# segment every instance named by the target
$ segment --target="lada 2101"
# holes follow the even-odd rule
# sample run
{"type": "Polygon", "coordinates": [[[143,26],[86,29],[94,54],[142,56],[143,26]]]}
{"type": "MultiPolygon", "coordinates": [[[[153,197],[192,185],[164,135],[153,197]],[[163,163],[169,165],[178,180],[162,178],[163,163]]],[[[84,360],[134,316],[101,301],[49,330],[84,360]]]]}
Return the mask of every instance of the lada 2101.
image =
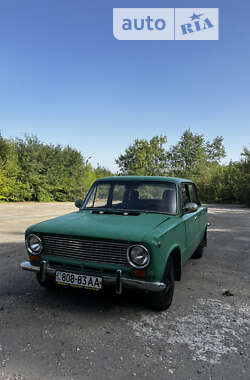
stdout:
{"type": "Polygon", "coordinates": [[[78,200],[74,203],[80,210],[75,212],[33,225],[26,230],[25,237],[29,261],[21,262],[21,269],[36,272],[38,282],[44,287],[49,288],[58,284],[98,290],[103,289],[107,286],[113,286],[117,294],[121,294],[124,288],[132,288],[141,290],[147,293],[147,299],[151,308],[158,310],[165,310],[170,306],[173,297],[175,281],[181,280],[181,268],[190,257],[201,257],[207,241],[207,208],[201,205],[194,183],[189,180],[167,177],[118,176],[100,179],[95,182],[90,189],[84,201],[78,200]]]}

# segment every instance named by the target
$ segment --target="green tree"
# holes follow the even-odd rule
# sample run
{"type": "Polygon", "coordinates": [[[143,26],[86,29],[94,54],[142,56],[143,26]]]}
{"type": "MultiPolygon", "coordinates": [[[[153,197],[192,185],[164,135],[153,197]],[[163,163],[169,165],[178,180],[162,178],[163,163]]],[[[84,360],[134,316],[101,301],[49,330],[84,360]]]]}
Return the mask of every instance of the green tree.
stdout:
{"type": "Polygon", "coordinates": [[[16,142],[21,170],[20,179],[26,186],[29,190],[26,195],[26,200],[41,201],[70,201],[80,197],[87,192],[87,187],[94,177],[93,171],[91,166],[86,165],[81,153],[74,149],[68,146],[63,148],[59,145],[50,145],[40,142],[36,136],[25,136],[25,139],[17,139],[16,142]]]}
{"type": "Polygon", "coordinates": [[[100,178],[102,178],[111,176],[115,175],[112,172],[104,167],[103,167],[99,164],[97,164],[97,166],[94,170],[95,175],[97,179],[100,178]]]}
{"type": "Polygon", "coordinates": [[[206,151],[207,161],[211,163],[220,163],[221,159],[226,157],[225,146],[224,148],[223,142],[223,138],[222,136],[218,136],[211,142],[207,141],[206,144],[206,151]]]}
{"type": "Polygon", "coordinates": [[[120,155],[115,161],[119,168],[120,173],[126,175],[163,175],[166,173],[167,161],[166,151],[164,147],[167,141],[166,136],[155,136],[149,142],[145,139],[136,139],[133,144],[128,147],[125,151],[125,153],[120,155]]]}
{"type": "Polygon", "coordinates": [[[244,203],[250,206],[250,149],[244,147],[243,151],[242,155],[241,153],[242,158],[240,162],[240,168],[243,174],[242,182],[239,183],[240,189],[241,189],[240,196],[240,200],[244,203]]]}
{"type": "MultiPolygon", "coordinates": [[[[243,149],[241,161],[231,162],[227,165],[221,165],[220,160],[225,157],[225,150],[222,137],[218,136],[211,141],[206,141],[203,135],[193,134],[190,130],[186,130],[176,145],[171,147],[168,152],[164,147],[168,139],[164,136],[156,136],[148,141],[144,139],[136,139],[116,161],[122,174],[139,175],[163,175],[170,174],[193,179],[197,185],[201,199],[207,202],[229,202],[244,203],[250,206],[250,151],[247,147],[243,149]]],[[[42,143],[36,136],[27,136],[23,139],[9,140],[3,138],[0,133],[0,201],[71,201],[85,196],[91,184],[98,178],[112,176],[110,171],[99,165],[95,169],[77,150],[67,146],[54,145],[42,143]]]]}
{"type": "Polygon", "coordinates": [[[63,147],[59,145],[46,144],[42,142],[35,136],[31,135],[27,135],[22,139],[19,138],[12,141],[5,139],[0,135],[0,200],[9,201],[71,201],[85,196],[90,186],[97,178],[112,175],[110,171],[100,166],[93,168],[87,160],[85,160],[81,153],[69,146],[63,147]]]}
{"type": "Polygon", "coordinates": [[[9,183],[7,174],[8,174],[6,166],[7,160],[7,158],[9,154],[9,145],[2,137],[0,133],[0,200],[8,200],[8,196],[10,191],[10,185],[9,183]]]}
{"type": "Polygon", "coordinates": [[[3,138],[0,133],[0,200],[13,201],[17,201],[20,197],[26,190],[25,186],[18,178],[20,172],[20,168],[18,160],[18,156],[15,144],[11,141],[3,138]]]}
{"type": "Polygon", "coordinates": [[[241,161],[231,162],[227,165],[208,166],[202,174],[202,175],[198,177],[196,183],[198,186],[200,195],[203,201],[225,203],[242,203],[250,206],[250,153],[248,149],[244,148],[241,161]]]}
{"type": "Polygon", "coordinates": [[[171,147],[168,153],[168,158],[170,167],[170,171],[175,175],[189,177],[200,176],[205,169],[209,166],[214,165],[218,165],[220,161],[225,155],[225,149],[223,145],[223,138],[219,136],[215,138],[212,142],[205,141],[203,134],[198,134],[192,133],[190,129],[187,129],[183,134],[177,144],[171,147]]]}
{"type": "Polygon", "coordinates": [[[50,194],[46,176],[49,165],[51,165],[50,159],[51,155],[51,147],[47,146],[38,140],[37,136],[30,136],[26,135],[24,139],[17,138],[15,142],[17,149],[19,162],[21,170],[19,177],[20,181],[25,184],[28,190],[25,195],[25,200],[30,201],[49,201],[53,199],[50,194]]]}

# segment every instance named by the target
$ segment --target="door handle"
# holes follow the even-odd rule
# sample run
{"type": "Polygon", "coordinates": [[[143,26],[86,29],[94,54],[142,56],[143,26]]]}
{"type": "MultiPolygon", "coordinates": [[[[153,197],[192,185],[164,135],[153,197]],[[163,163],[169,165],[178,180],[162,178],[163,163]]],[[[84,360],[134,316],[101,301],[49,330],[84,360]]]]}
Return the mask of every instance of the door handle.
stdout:
{"type": "Polygon", "coordinates": [[[194,218],[195,222],[198,218],[198,216],[195,216],[194,218]]]}

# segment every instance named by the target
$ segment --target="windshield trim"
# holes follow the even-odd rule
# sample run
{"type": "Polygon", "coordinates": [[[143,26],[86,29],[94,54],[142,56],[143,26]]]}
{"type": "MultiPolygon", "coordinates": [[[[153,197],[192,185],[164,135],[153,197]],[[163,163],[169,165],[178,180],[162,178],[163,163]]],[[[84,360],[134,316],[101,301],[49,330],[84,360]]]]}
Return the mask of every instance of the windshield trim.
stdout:
{"type": "MultiPolygon", "coordinates": [[[[83,202],[83,204],[80,210],[109,210],[116,211],[114,210],[125,212],[129,211],[132,212],[154,213],[158,214],[173,215],[178,215],[178,187],[176,183],[169,181],[161,181],[157,180],[153,181],[139,181],[135,179],[135,181],[122,180],[120,181],[118,180],[114,181],[106,180],[108,181],[102,180],[101,181],[97,180],[95,181],[90,188],[83,202]],[[86,206],[92,194],[92,189],[97,189],[98,184],[110,184],[111,186],[110,192],[109,193],[109,197],[111,192],[113,193],[113,189],[115,184],[134,183],[132,182],[139,183],[162,184],[166,184],[166,185],[170,183],[175,186],[176,196],[176,212],[174,213],[169,213],[161,211],[150,210],[124,209],[115,209],[111,207],[105,207],[107,208],[99,207],[90,207],[86,208],[86,206]]],[[[96,191],[95,194],[96,196],[96,191]]]]}

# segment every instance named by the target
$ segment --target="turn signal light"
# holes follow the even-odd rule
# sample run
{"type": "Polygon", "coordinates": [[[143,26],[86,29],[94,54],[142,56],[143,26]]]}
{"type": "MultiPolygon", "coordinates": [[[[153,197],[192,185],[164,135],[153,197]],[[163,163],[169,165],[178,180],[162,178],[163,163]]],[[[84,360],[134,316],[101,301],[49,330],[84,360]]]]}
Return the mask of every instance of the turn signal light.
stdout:
{"type": "Polygon", "coordinates": [[[30,255],[30,261],[33,262],[39,262],[40,260],[40,259],[39,255],[30,255]]]}
{"type": "Polygon", "coordinates": [[[146,273],[146,271],[144,270],[140,270],[136,269],[134,270],[133,271],[133,275],[137,277],[145,277],[146,273]]]}

